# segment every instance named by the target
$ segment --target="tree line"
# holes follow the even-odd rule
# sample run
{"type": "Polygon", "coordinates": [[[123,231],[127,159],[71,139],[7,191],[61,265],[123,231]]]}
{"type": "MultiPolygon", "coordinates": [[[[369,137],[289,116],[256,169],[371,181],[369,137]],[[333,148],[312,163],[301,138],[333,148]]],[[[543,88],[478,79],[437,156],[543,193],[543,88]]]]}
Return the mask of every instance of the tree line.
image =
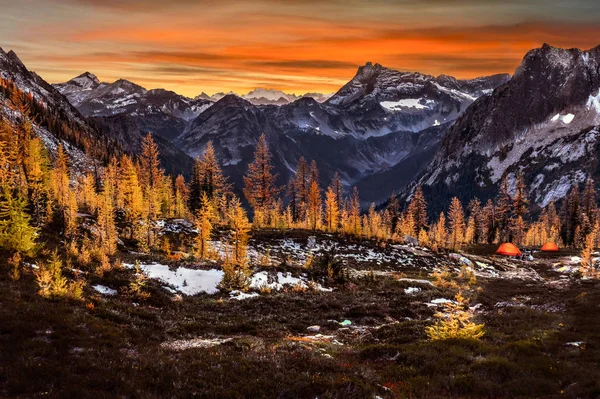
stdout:
{"type": "Polygon", "coordinates": [[[337,173],[323,191],[316,162],[300,158],[294,175],[285,187],[277,186],[270,150],[264,133],[258,140],[253,159],[244,178],[244,194],[253,210],[252,226],[242,205],[222,171],[212,143],[208,144],[203,154],[195,160],[191,181],[186,182],[183,176],[169,177],[160,166],[158,148],[150,134],[143,139],[141,153],[135,157],[127,155],[111,156],[103,168],[85,173],[74,173],[64,147],[59,145],[53,158],[35,133],[29,106],[17,95],[12,102],[23,117],[16,123],[0,120],[0,247],[13,252],[26,252],[32,249],[38,230],[52,224],[60,228],[70,250],[87,258],[91,250],[91,239],[98,244],[96,257],[104,259],[115,254],[119,240],[126,240],[142,250],[149,251],[163,245],[160,232],[163,218],[179,218],[193,220],[198,231],[194,252],[201,257],[208,257],[214,229],[220,227],[232,230],[227,255],[233,265],[246,263],[245,245],[249,228],[309,229],[398,242],[416,240],[425,247],[455,249],[472,244],[513,242],[519,245],[536,246],[550,240],[560,245],[583,247],[591,238],[597,245],[599,224],[595,184],[590,178],[580,194],[577,186],[564,200],[560,213],[551,202],[534,221],[530,216],[527,189],[521,174],[517,174],[511,196],[508,178],[503,178],[497,197],[483,204],[475,197],[465,207],[454,197],[448,209],[430,220],[427,203],[420,186],[415,189],[406,206],[402,206],[393,194],[382,210],[372,204],[366,212],[361,211],[359,194],[356,187],[346,193],[341,177],[337,173]],[[82,213],[91,215],[95,222],[93,237],[81,241],[78,221],[82,213]]]}

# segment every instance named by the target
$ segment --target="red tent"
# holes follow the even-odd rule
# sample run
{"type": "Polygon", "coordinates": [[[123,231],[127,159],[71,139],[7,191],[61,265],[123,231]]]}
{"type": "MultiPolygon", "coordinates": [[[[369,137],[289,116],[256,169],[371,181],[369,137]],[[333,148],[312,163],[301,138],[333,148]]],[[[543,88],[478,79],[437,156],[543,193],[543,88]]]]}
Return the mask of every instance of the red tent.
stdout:
{"type": "Polygon", "coordinates": [[[521,256],[521,252],[518,247],[511,243],[503,243],[498,249],[495,254],[498,254],[508,256],[521,256]]]}
{"type": "Polygon", "coordinates": [[[541,251],[546,252],[558,252],[559,250],[558,246],[555,243],[551,242],[547,242],[542,246],[541,251]]]}

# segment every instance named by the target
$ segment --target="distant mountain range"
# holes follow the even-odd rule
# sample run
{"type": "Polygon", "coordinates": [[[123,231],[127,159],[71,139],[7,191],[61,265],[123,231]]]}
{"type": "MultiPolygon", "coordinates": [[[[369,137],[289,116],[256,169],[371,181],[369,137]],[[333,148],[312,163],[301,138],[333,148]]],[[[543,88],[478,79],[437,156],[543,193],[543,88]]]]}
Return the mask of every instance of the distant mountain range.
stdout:
{"type": "MultiPolygon", "coordinates": [[[[402,72],[369,63],[359,68],[354,78],[329,98],[314,94],[294,98],[275,90],[257,89],[241,97],[233,94],[188,98],[166,90],[148,90],[124,79],[104,84],[89,72],[53,87],[28,70],[13,52],[0,52],[0,69],[3,78],[9,80],[41,102],[52,105],[65,121],[128,151],[137,152],[142,135],[150,132],[157,138],[167,169],[175,173],[189,174],[193,158],[202,154],[208,142],[212,141],[226,172],[238,191],[259,136],[264,132],[268,137],[280,183],[284,185],[295,170],[299,158],[315,159],[320,167],[323,183],[327,184],[335,171],[339,171],[347,188],[357,185],[365,202],[381,202],[395,190],[405,200],[417,184],[421,184],[433,208],[443,209],[453,195],[465,200],[475,195],[484,200],[496,194],[500,180],[505,176],[513,188],[517,171],[523,173],[530,190],[530,201],[541,207],[554,200],[560,200],[569,190],[589,177],[599,179],[600,123],[600,47],[588,51],[560,49],[546,45],[528,52],[513,76],[497,75],[469,80],[460,80],[443,75],[437,77],[413,72],[402,72]]],[[[51,145],[62,140],[40,126],[37,131],[51,145]]],[[[6,99],[0,99],[0,112],[5,117],[12,117],[6,99]]]]}
{"type": "MultiPolygon", "coordinates": [[[[0,53],[1,75],[55,110],[70,124],[117,144],[126,151],[137,152],[142,135],[150,132],[157,138],[167,169],[175,173],[189,174],[193,158],[202,154],[208,142],[212,141],[230,179],[239,191],[257,139],[264,132],[268,138],[281,185],[285,184],[294,171],[300,157],[317,160],[325,185],[336,171],[340,172],[347,187],[358,185],[364,202],[381,202],[395,190],[406,200],[417,183],[422,185],[434,212],[446,207],[452,195],[466,200],[475,195],[484,200],[496,195],[501,178],[506,177],[512,190],[518,172],[522,173],[529,188],[531,202],[540,207],[562,198],[571,189],[589,177],[600,180],[600,46],[588,51],[560,49],[545,45],[529,52],[513,76],[498,75],[470,80],[459,80],[443,75],[437,77],[413,72],[402,72],[369,63],[359,68],[354,78],[329,98],[310,95],[294,98],[274,90],[257,89],[243,96],[229,94],[191,99],[166,90],[148,90],[124,80],[104,84],[88,72],[68,82],[51,86],[26,68],[13,52],[0,53]]],[[[37,130],[50,143],[61,140],[41,127],[37,130]]],[[[12,116],[4,105],[3,113],[12,116]]]]}
{"type": "MultiPolygon", "coordinates": [[[[70,125],[130,152],[138,151],[142,135],[151,132],[159,143],[165,166],[173,173],[189,174],[193,158],[202,154],[208,142],[212,141],[226,172],[239,192],[258,137],[264,132],[268,138],[281,185],[293,174],[299,158],[315,159],[320,167],[323,184],[327,184],[335,171],[339,171],[347,187],[358,185],[364,202],[382,202],[393,191],[400,192],[401,199],[407,199],[417,184],[421,184],[434,212],[446,207],[452,195],[467,200],[475,195],[484,200],[496,195],[501,178],[506,177],[512,190],[518,172],[522,173],[529,188],[531,202],[540,207],[563,197],[570,190],[590,177],[600,180],[600,46],[588,51],[562,49],[546,45],[528,52],[513,76],[497,75],[462,81],[443,74],[436,77],[415,72],[402,72],[369,63],[359,68],[353,79],[331,96],[309,94],[298,97],[274,90],[258,89],[239,97],[232,94],[188,98],[166,90],[147,90],[125,79],[103,84],[90,72],[53,87],[28,70],[13,52],[0,52],[1,75],[49,107],[70,125]]],[[[42,126],[35,126],[51,148],[61,140],[42,126]]],[[[5,100],[0,99],[0,113],[6,117],[14,118],[5,100]]],[[[84,156],[71,144],[72,156],[79,159],[84,156]]]]}
{"type": "MultiPolygon", "coordinates": [[[[284,105],[296,101],[301,98],[309,97],[314,99],[319,102],[324,102],[333,94],[307,93],[302,95],[288,94],[282,91],[273,89],[256,88],[248,93],[240,96],[242,98],[255,105],[284,105]]],[[[217,93],[211,96],[203,93],[196,97],[197,100],[201,99],[206,100],[218,101],[227,95],[236,95],[232,92],[227,93],[217,93]]]]}

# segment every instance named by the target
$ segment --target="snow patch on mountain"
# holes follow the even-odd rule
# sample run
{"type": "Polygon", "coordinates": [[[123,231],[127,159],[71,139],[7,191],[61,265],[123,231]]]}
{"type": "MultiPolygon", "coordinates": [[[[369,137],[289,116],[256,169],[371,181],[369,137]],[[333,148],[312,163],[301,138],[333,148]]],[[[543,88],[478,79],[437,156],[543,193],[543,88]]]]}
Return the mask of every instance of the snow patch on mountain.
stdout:
{"type": "Polygon", "coordinates": [[[567,175],[562,175],[559,180],[555,180],[546,185],[545,192],[540,202],[540,194],[536,198],[536,202],[538,202],[540,206],[544,207],[548,205],[553,201],[557,201],[565,197],[574,186],[585,181],[586,175],[581,171],[576,171],[575,173],[571,173],[567,175]]]}
{"type": "Polygon", "coordinates": [[[380,102],[380,105],[386,109],[392,111],[397,111],[404,110],[408,108],[423,109],[431,109],[426,105],[422,103],[425,102],[426,104],[435,102],[432,100],[415,99],[407,98],[409,99],[404,99],[397,101],[386,101],[380,102]]]}
{"type": "Polygon", "coordinates": [[[558,113],[552,117],[551,120],[553,122],[561,121],[566,124],[570,124],[573,120],[575,117],[575,115],[570,113],[566,114],[567,115],[562,115],[559,113],[558,113]]]}
{"type": "Polygon", "coordinates": [[[596,113],[600,114],[600,91],[599,89],[598,94],[594,95],[590,95],[586,104],[587,108],[590,109],[595,109],[596,113]]]}
{"type": "Polygon", "coordinates": [[[442,92],[446,93],[459,100],[472,102],[476,100],[478,98],[468,93],[464,92],[454,89],[450,89],[443,86],[436,82],[436,83],[433,84],[442,92]]]}

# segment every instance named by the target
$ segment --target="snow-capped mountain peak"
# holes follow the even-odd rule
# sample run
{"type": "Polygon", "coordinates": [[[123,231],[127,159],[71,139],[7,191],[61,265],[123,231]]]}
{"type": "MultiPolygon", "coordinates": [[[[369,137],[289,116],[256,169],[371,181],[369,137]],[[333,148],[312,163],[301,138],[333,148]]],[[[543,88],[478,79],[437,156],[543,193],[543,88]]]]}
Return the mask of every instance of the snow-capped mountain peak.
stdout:
{"type": "Polygon", "coordinates": [[[242,98],[247,99],[259,99],[263,98],[271,101],[276,102],[283,98],[289,101],[291,99],[296,100],[296,95],[289,95],[279,90],[271,89],[257,88],[242,96],[242,98]]]}
{"type": "Polygon", "coordinates": [[[99,86],[100,82],[98,78],[93,74],[89,72],[86,72],[70,80],[69,82],[82,88],[86,90],[90,90],[99,86]]]}

